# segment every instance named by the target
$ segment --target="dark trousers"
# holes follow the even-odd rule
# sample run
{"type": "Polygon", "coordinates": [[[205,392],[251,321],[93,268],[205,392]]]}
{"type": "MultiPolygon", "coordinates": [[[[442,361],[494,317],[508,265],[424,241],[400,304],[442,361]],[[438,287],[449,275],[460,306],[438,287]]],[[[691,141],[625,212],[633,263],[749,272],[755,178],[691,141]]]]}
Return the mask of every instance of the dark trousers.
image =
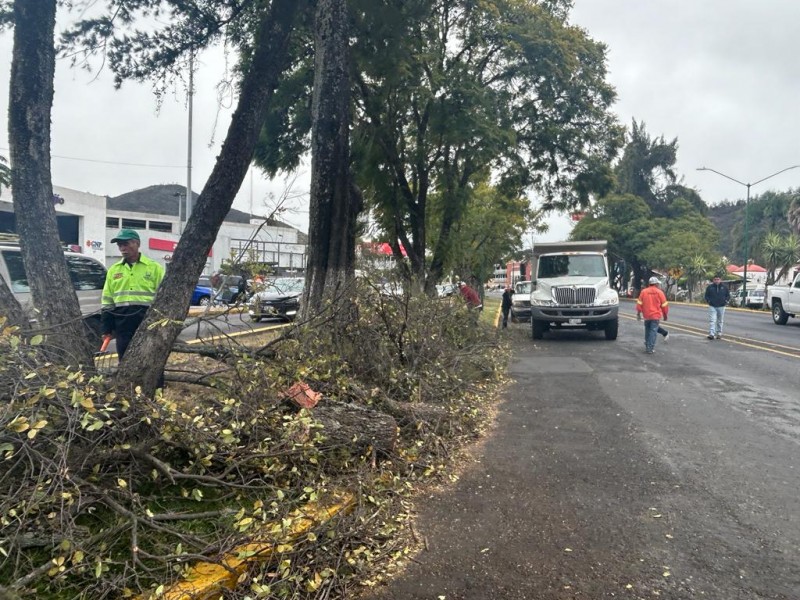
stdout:
{"type": "Polygon", "coordinates": [[[503,328],[507,328],[508,320],[509,316],[510,308],[502,308],[502,326],[503,328]]]}
{"type": "Polygon", "coordinates": [[[659,325],[659,326],[657,329],[657,333],[665,337],[666,337],[667,333],[668,333],[667,330],[659,325]]]}

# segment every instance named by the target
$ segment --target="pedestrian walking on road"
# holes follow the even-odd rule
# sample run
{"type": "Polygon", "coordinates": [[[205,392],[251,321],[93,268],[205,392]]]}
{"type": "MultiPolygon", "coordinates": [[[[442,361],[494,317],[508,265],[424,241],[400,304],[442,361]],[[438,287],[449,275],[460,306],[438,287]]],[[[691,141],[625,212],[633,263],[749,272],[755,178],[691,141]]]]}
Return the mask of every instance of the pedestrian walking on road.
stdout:
{"type": "MultiPolygon", "coordinates": [[[[645,341],[645,349],[646,353],[654,353],[661,318],[667,322],[669,306],[666,297],[659,287],[659,279],[654,276],[649,279],[649,286],[642,291],[637,300],[636,311],[637,309],[637,320],[641,320],[644,315],[645,341]]],[[[665,334],[665,341],[669,333],[665,334]]]]}
{"type": "Polygon", "coordinates": [[[708,285],[705,291],[704,298],[709,307],[709,329],[708,340],[721,339],[723,331],[723,324],[725,308],[730,299],[730,292],[727,286],[722,284],[720,276],[714,276],[711,284],[708,285]]]}
{"type": "Polygon", "coordinates": [[[501,306],[502,316],[502,327],[503,329],[507,328],[508,319],[512,304],[513,289],[509,286],[510,287],[506,287],[502,296],[501,306]]]}

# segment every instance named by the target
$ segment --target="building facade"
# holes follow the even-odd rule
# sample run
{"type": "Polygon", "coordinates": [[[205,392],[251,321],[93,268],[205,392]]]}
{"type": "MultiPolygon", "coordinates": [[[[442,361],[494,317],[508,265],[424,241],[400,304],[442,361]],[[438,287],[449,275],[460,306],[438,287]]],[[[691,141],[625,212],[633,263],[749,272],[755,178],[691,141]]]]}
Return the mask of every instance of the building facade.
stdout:
{"type": "MultiPolygon", "coordinates": [[[[61,242],[74,251],[78,251],[98,259],[109,265],[120,259],[117,247],[111,241],[121,228],[135,229],[140,234],[142,251],[165,266],[171,262],[173,253],[181,236],[184,221],[181,212],[184,188],[177,185],[160,185],[142,189],[113,198],[54,186],[54,203],[61,242]]],[[[307,258],[307,235],[297,229],[273,219],[254,218],[250,215],[236,210],[231,210],[222,224],[202,274],[208,275],[219,269],[223,260],[237,257],[248,247],[247,259],[254,259],[281,273],[299,273],[304,271],[307,258]]],[[[12,200],[13,196],[0,200],[0,232],[16,234],[16,223],[12,200]]]]}

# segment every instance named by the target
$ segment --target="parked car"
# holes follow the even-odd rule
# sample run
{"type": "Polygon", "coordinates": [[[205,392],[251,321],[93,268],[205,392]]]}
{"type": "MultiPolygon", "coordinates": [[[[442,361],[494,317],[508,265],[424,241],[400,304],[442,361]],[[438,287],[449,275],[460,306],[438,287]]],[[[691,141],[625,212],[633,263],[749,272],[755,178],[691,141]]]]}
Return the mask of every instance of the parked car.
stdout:
{"type": "MultiPolygon", "coordinates": [[[[100,316],[102,291],[105,283],[106,271],[105,265],[97,259],[79,253],[66,251],[65,256],[69,275],[76,293],[81,311],[92,341],[99,344],[101,325],[100,316]]],[[[26,311],[33,312],[32,299],[19,245],[14,241],[0,242],[0,275],[6,282],[17,300],[26,311]]]]}
{"type": "Polygon", "coordinates": [[[448,297],[453,296],[459,291],[456,284],[445,283],[447,284],[440,284],[436,286],[437,292],[438,297],[448,297]]]}
{"type": "Polygon", "coordinates": [[[259,322],[264,318],[280,318],[286,320],[293,320],[298,312],[301,296],[304,290],[305,278],[301,277],[281,277],[267,282],[265,290],[254,293],[248,304],[248,312],[252,321],[259,322]]]}
{"type": "Polygon", "coordinates": [[[514,293],[512,297],[511,318],[512,322],[526,322],[530,321],[531,315],[531,309],[530,296],[532,289],[532,281],[521,281],[514,285],[514,293]]]}
{"type": "Polygon", "coordinates": [[[191,301],[191,305],[196,306],[206,306],[210,304],[213,295],[213,291],[211,287],[198,284],[194,289],[191,301]]]}
{"type": "MultiPolygon", "coordinates": [[[[227,304],[233,304],[238,300],[239,286],[243,277],[232,275],[223,276],[223,285],[221,293],[216,298],[217,301],[227,304]]],[[[207,276],[203,276],[198,280],[198,285],[214,289],[211,283],[211,277],[207,276]]]]}
{"type": "Polygon", "coordinates": [[[743,288],[738,290],[732,294],[729,303],[732,306],[736,307],[759,308],[763,308],[766,297],[765,290],[762,288],[748,288],[746,299],[744,295],[745,291],[743,288]]]}

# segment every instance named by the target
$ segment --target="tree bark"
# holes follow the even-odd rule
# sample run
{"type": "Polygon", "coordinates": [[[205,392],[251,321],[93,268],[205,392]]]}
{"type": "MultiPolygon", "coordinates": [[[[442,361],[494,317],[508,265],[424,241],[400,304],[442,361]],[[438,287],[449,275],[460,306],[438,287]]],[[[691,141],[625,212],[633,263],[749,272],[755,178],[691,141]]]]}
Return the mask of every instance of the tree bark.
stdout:
{"type": "Polygon", "coordinates": [[[30,322],[27,315],[6,283],[4,279],[0,276],[0,316],[6,317],[8,321],[5,325],[13,325],[19,327],[22,331],[26,331],[30,330],[30,322]]]}
{"type": "Polygon", "coordinates": [[[238,104],[217,162],[197,201],[182,237],[173,254],[173,260],[144,322],[137,332],[120,366],[116,381],[121,385],[140,385],[145,393],[153,392],[188,311],[192,293],[220,227],[232,204],[249,166],[267,109],[287,60],[289,39],[295,17],[301,4],[298,0],[273,0],[268,11],[264,13],[258,26],[250,68],[244,76],[238,104]]]}
{"type": "Polygon", "coordinates": [[[356,219],[361,207],[361,197],[352,181],[349,160],[350,95],[348,55],[348,17],[346,0],[318,0],[315,22],[315,73],[312,106],[312,137],[311,141],[312,165],[310,197],[309,253],[302,311],[305,318],[321,312],[329,300],[336,305],[347,300],[344,294],[355,274],[355,253],[356,219]]]}
{"type": "Polygon", "coordinates": [[[54,361],[64,364],[90,364],[92,357],[92,349],[84,328],[80,307],[69,276],[63,250],[60,246],[51,180],[50,127],[54,90],[55,54],[54,37],[57,0],[16,0],[13,7],[14,29],[14,42],[10,81],[8,133],[9,137],[13,201],[23,260],[39,322],[47,332],[46,346],[54,361]]]}
{"type": "Polygon", "coordinates": [[[397,424],[392,417],[383,413],[354,405],[339,403],[323,403],[309,411],[313,418],[319,421],[324,427],[321,433],[326,439],[322,446],[346,448],[356,451],[361,451],[370,447],[383,454],[390,454],[395,450],[398,432],[397,424]]]}

